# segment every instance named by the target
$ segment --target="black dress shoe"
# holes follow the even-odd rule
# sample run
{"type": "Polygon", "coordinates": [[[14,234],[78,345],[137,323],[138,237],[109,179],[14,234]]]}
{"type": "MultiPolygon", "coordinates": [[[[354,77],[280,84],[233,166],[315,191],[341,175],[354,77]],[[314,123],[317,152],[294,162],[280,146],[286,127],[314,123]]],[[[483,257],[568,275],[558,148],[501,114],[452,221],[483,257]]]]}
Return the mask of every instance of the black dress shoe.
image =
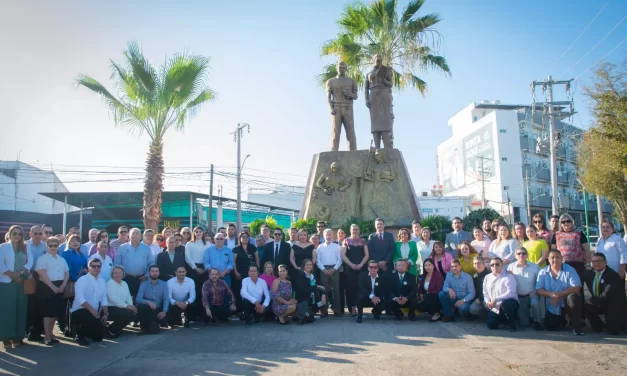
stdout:
{"type": "Polygon", "coordinates": [[[85,337],[78,337],[77,335],[76,339],[77,343],[81,346],[88,346],[89,344],[89,343],[85,337]]]}
{"type": "Polygon", "coordinates": [[[28,341],[33,342],[41,342],[43,339],[44,338],[40,335],[38,335],[30,334],[27,339],[28,341]]]}
{"type": "Polygon", "coordinates": [[[395,321],[402,321],[403,317],[404,316],[395,316],[395,321]]]}
{"type": "Polygon", "coordinates": [[[363,322],[362,315],[357,315],[356,323],[357,321],[357,323],[361,323],[363,322]]]}
{"type": "Polygon", "coordinates": [[[183,323],[183,327],[185,328],[189,328],[190,327],[190,323],[186,321],[183,323]]]}

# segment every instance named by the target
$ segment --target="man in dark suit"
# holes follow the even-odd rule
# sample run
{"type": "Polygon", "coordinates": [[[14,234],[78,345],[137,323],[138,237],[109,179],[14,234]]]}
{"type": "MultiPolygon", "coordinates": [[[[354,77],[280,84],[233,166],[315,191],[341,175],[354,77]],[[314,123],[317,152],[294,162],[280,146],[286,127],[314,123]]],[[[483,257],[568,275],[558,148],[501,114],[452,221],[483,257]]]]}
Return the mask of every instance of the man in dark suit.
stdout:
{"type": "Polygon", "coordinates": [[[396,273],[391,274],[388,278],[388,285],[390,300],[388,304],[389,309],[394,313],[396,320],[402,320],[403,316],[402,308],[408,308],[409,312],[408,316],[410,321],[415,321],[415,310],[417,302],[416,294],[417,290],[416,277],[406,272],[407,271],[408,263],[407,259],[399,259],[396,263],[396,273]]]}
{"type": "Polygon", "coordinates": [[[283,234],[282,229],[276,228],[273,233],[274,237],[274,241],[265,244],[264,249],[263,255],[262,266],[269,261],[273,263],[275,276],[278,276],[278,266],[282,264],[288,265],[289,261],[290,253],[291,249],[290,245],[282,240],[283,234]]]}
{"type": "Polygon", "coordinates": [[[385,224],[382,218],[377,218],[375,221],[376,232],[370,235],[368,241],[368,249],[370,254],[370,258],[378,263],[378,272],[380,276],[386,273],[391,273],[393,269],[392,263],[396,245],[392,234],[384,231],[385,229],[385,224]]]}
{"type": "Polygon", "coordinates": [[[166,251],[162,252],[157,255],[156,263],[160,271],[160,279],[167,282],[170,278],[176,277],[176,269],[180,266],[187,267],[185,259],[184,253],[176,250],[177,246],[176,247],[177,242],[174,236],[170,236],[167,240],[167,247],[166,251]]]}
{"type": "Polygon", "coordinates": [[[604,326],[609,334],[618,335],[625,326],[624,310],[626,306],[625,283],[620,278],[617,272],[607,266],[607,261],[604,253],[594,253],[592,257],[592,266],[593,270],[587,270],[584,275],[584,281],[592,296],[585,303],[583,308],[585,317],[588,319],[594,331],[601,332],[604,326]],[[598,315],[602,314],[605,314],[605,326],[598,315]]]}
{"type": "Polygon", "coordinates": [[[445,241],[445,251],[452,255],[454,259],[457,258],[457,249],[458,245],[462,242],[466,242],[470,243],[473,239],[472,234],[463,230],[463,224],[461,218],[456,217],[452,220],[453,232],[447,234],[445,241]]]}
{"type": "Polygon", "coordinates": [[[360,275],[356,300],[358,309],[356,323],[362,323],[363,307],[366,306],[372,306],[373,308],[372,313],[375,320],[379,320],[386,300],[386,288],[382,277],[378,277],[378,265],[376,261],[370,260],[368,263],[368,273],[364,273],[360,275]]]}

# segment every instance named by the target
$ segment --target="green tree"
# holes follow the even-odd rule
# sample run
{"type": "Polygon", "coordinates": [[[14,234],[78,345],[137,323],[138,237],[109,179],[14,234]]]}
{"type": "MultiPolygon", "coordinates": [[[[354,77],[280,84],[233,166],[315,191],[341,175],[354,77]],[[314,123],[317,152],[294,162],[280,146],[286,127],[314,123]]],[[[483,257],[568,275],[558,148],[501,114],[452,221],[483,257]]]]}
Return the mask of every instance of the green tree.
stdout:
{"type": "Polygon", "coordinates": [[[187,121],[195,115],[203,104],[215,99],[215,92],[207,86],[207,77],[209,66],[209,58],[185,53],[172,56],[157,70],[148,62],[136,41],[130,41],[124,54],[124,63],[117,63],[111,60],[111,76],[116,96],[107,90],[103,84],[86,74],[80,74],[76,79],[76,84],[101,95],[109,109],[116,126],[123,127],[138,135],[146,132],[150,139],[144,182],[143,209],[144,227],[157,231],[162,212],[162,198],[164,169],[163,152],[165,134],[170,129],[183,130],[187,121]]]}
{"type": "Polygon", "coordinates": [[[591,100],[592,106],[591,111],[595,120],[596,126],[586,133],[578,146],[579,177],[588,191],[607,197],[612,203],[618,218],[623,224],[627,225],[627,82],[627,58],[619,64],[604,63],[596,70],[592,86],[585,87],[585,95],[591,100]]]}
{"type": "Polygon", "coordinates": [[[463,218],[463,229],[471,233],[474,226],[482,227],[482,222],[486,219],[492,220],[499,219],[505,222],[502,216],[497,212],[493,209],[489,208],[479,209],[471,211],[467,216],[463,218]]]}
{"type": "Polygon", "coordinates": [[[293,223],[292,222],[292,227],[294,227],[298,229],[298,230],[305,229],[308,233],[309,234],[313,234],[317,233],[316,223],[319,221],[315,218],[310,218],[306,219],[301,219],[293,223]]]}
{"type": "MultiPolygon", "coordinates": [[[[439,34],[433,29],[441,20],[437,12],[420,16],[418,14],[424,4],[424,0],[411,0],[399,15],[397,11],[398,0],[376,0],[369,4],[355,3],[347,5],[343,13],[337,23],[340,29],[339,34],[335,38],[324,43],[321,50],[321,56],[333,55],[348,65],[347,76],[351,77],[361,86],[364,82],[364,75],[374,56],[378,54],[382,57],[383,64],[393,69],[393,83],[395,88],[402,89],[409,86],[414,88],[425,96],[428,84],[415,74],[432,68],[450,75],[450,70],[444,57],[435,55],[440,42],[439,34]]],[[[324,67],[322,74],[318,76],[319,85],[324,85],[327,80],[337,76],[336,64],[332,63],[324,67]]]]}
{"type": "Polygon", "coordinates": [[[252,235],[256,235],[260,234],[261,226],[265,225],[272,231],[277,228],[283,230],[283,226],[279,225],[277,221],[271,216],[268,216],[264,219],[257,219],[250,223],[249,226],[252,235]]]}
{"type": "Polygon", "coordinates": [[[340,227],[349,237],[351,233],[350,230],[350,225],[354,224],[358,225],[360,229],[360,237],[367,239],[370,234],[376,232],[376,228],[374,223],[374,219],[368,220],[362,220],[358,218],[354,217],[350,218],[343,224],[340,227]]]}
{"type": "Polygon", "coordinates": [[[452,231],[452,221],[446,217],[437,215],[433,215],[422,219],[421,224],[422,227],[429,227],[432,234],[432,240],[438,240],[444,243],[447,233],[452,231]]]}

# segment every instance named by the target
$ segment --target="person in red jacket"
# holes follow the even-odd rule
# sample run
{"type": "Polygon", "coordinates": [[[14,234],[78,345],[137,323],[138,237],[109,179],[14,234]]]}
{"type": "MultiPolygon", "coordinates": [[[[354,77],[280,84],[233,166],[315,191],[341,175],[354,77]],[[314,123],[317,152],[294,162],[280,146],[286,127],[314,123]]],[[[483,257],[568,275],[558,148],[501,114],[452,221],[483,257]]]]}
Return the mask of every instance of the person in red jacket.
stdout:
{"type": "Polygon", "coordinates": [[[441,307],[438,297],[438,293],[442,290],[444,280],[441,274],[435,270],[435,264],[432,258],[427,258],[423,264],[423,273],[420,278],[420,282],[418,290],[418,298],[419,302],[417,307],[420,312],[427,312],[432,315],[430,322],[434,322],[439,320],[441,307]]]}

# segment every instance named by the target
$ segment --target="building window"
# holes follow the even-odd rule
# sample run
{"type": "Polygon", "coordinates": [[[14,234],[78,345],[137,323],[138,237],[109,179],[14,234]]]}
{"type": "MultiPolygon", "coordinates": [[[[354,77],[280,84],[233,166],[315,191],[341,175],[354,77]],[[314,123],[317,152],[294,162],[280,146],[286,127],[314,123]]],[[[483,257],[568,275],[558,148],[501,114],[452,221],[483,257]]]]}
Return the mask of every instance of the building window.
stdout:
{"type": "Polygon", "coordinates": [[[437,214],[439,211],[439,209],[436,208],[435,211],[437,214]]]}
{"type": "Polygon", "coordinates": [[[501,160],[505,162],[507,161],[507,157],[502,157],[501,160]]]}
{"type": "Polygon", "coordinates": [[[505,129],[499,129],[499,133],[507,133],[507,130],[505,129]]]}
{"type": "Polygon", "coordinates": [[[473,116],[473,122],[475,122],[479,119],[478,118],[477,116],[473,116]]]}

